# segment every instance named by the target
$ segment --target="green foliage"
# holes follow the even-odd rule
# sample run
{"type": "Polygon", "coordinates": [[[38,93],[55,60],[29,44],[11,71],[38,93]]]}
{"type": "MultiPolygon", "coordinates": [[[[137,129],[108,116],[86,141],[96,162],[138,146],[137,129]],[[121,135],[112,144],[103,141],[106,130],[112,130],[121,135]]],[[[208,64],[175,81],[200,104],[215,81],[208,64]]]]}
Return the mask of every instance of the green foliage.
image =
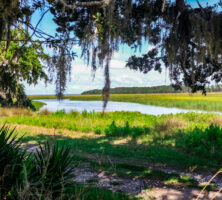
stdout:
{"type": "Polygon", "coordinates": [[[192,130],[187,133],[183,131],[179,131],[182,136],[177,142],[177,146],[183,146],[184,144],[185,151],[192,154],[197,155],[204,157],[208,156],[209,158],[219,160],[217,161],[222,161],[222,130],[219,126],[211,125],[210,126],[204,129],[198,128],[196,127],[192,130]]]}
{"type": "Polygon", "coordinates": [[[14,133],[14,128],[13,130],[9,130],[9,128],[4,125],[0,130],[0,195],[1,199],[4,199],[8,196],[12,196],[14,195],[16,191],[16,187],[20,186],[23,180],[22,179],[21,175],[23,170],[24,162],[26,158],[27,154],[26,153],[21,147],[21,137],[19,140],[17,137],[14,133]]]}
{"type": "Polygon", "coordinates": [[[28,31],[21,29],[14,29],[11,34],[15,39],[15,41],[12,41],[9,43],[2,41],[0,43],[0,66],[1,64],[0,73],[0,101],[3,106],[8,106],[29,107],[34,110],[34,108],[30,101],[25,94],[23,82],[27,82],[29,84],[37,84],[38,80],[42,79],[46,81],[49,79],[43,70],[45,62],[49,59],[49,55],[45,54],[42,46],[40,41],[33,43],[20,42],[16,40],[25,40],[28,36],[28,31]]]}
{"type": "MultiPolygon", "coordinates": [[[[110,94],[138,94],[155,93],[176,93],[187,92],[189,88],[183,87],[182,90],[175,90],[172,86],[166,85],[162,85],[162,86],[144,87],[123,87],[111,88],[110,90],[110,94]]],[[[83,92],[82,95],[93,94],[102,94],[102,90],[94,89],[96,90],[91,90],[83,92]]]]}
{"type": "Polygon", "coordinates": [[[45,103],[37,101],[31,101],[32,105],[34,106],[34,110],[39,111],[41,107],[42,107],[46,104],[45,103]]]}
{"type": "MultiPolygon", "coordinates": [[[[166,66],[170,72],[170,77],[178,87],[183,84],[192,88],[193,92],[200,90],[204,92],[210,78],[219,83],[221,80],[221,40],[221,2],[218,0],[214,6],[207,6],[204,8],[195,8],[188,3],[182,0],[180,4],[184,4],[183,8],[179,8],[174,2],[160,0],[148,1],[117,1],[117,0],[107,3],[107,1],[95,2],[90,2],[89,6],[83,0],[84,4],[76,5],[76,1],[68,2],[60,0],[56,1],[49,0],[46,5],[44,0],[33,1],[7,0],[0,1],[0,39],[7,41],[5,53],[9,45],[17,38],[13,36],[13,28],[21,22],[21,27],[26,27],[28,33],[33,33],[25,38],[25,41],[32,41],[36,37],[40,38],[42,42],[54,50],[50,66],[50,72],[54,70],[57,71],[56,90],[60,98],[65,90],[68,72],[71,70],[71,63],[74,58],[73,45],[77,43],[82,47],[82,55],[91,64],[94,72],[98,66],[106,66],[105,80],[106,86],[103,91],[108,92],[110,87],[109,70],[109,61],[115,51],[119,50],[119,45],[126,45],[132,48],[142,47],[146,42],[155,47],[150,49],[147,54],[140,57],[132,56],[126,65],[131,69],[138,70],[147,73],[152,70],[160,71],[166,66]],[[32,24],[30,18],[38,9],[44,12],[38,21],[40,22],[47,12],[50,12],[57,27],[55,34],[46,33],[39,28],[37,22],[37,28],[32,24]],[[182,14],[177,16],[177,12],[183,12],[182,14]]],[[[22,59],[22,64],[29,66],[30,60],[22,59]]],[[[20,52],[13,54],[17,57],[20,52]]]]}
{"type": "Polygon", "coordinates": [[[29,175],[29,181],[36,186],[32,192],[32,194],[38,195],[40,193],[45,196],[50,194],[52,199],[58,198],[58,197],[62,198],[64,194],[67,194],[67,192],[70,192],[70,189],[73,183],[72,180],[74,178],[73,171],[72,158],[70,154],[70,147],[65,145],[60,145],[60,147],[57,143],[51,144],[48,140],[43,146],[39,146],[34,156],[34,160],[31,164],[30,170],[28,171],[29,175]]]}
{"type": "Polygon", "coordinates": [[[14,129],[10,130],[4,125],[0,130],[0,195],[1,199],[32,199],[41,196],[45,199],[49,198],[58,198],[59,195],[62,198],[68,191],[70,194],[70,188],[73,184],[72,180],[73,178],[73,172],[72,157],[70,154],[70,147],[66,145],[59,145],[55,143],[46,142],[43,146],[39,145],[34,155],[28,155],[26,151],[21,147],[21,138],[17,138],[17,136],[14,132],[14,129]]]}
{"type": "Polygon", "coordinates": [[[88,111],[84,109],[82,112],[82,116],[85,118],[94,116],[96,114],[95,111],[92,111],[88,112],[88,111]]]}
{"type": "Polygon", "coordinates": [[[221,115],[210,113],[185,113],[157,116],[142,114],[138,112],[111,112],[104,115],[97,113],[87,117],[83,117],[81,113],[74,115],[71,113],[65,113],[62,117],[52,114],[44,115],[36,113],[31,116],[18,114],[14,116],[0,118],[0,123],[23,124],[30,125],[30,128],[20,128],[22,133],[24,129],[28,134],[23,138],[23,142],[37,142],[44,143],[50,135],[46,133],[44,134],[40,131],[36,131],[36,127],[32,126],[51,128],[50,132],[55,132],[57,138],[59,143],[63,142],[67,145],[70,145],[74,152],[94,154],[95,153],[99,155],[104,154],[108,156],[123,158],[129,157],[134,160],[140,160],[146,162],[154,162],[163,163],[188,169],[190,167],[196,166],[199,168],[206,167],[220,169],[221,161],[212,157],[208,154],[200,156],[193,152],[186,151],[185,146],[185,138],[186,134],[192,131],[196,127],[204,131],[216,119],[221,119],[221,115]],[[137,137],[134,139],[138,139],[139,144],[135,143],[129,132],[123,139],[124,136],[109,137],[105,136],[105,129],[111,125],[114,120],[116,128],[125,127],[127,120],[129,123],[130,130],[134,127],[140,127],[141,131],[144,127],[148,127],[150,132],[137,137]],[[177,134],[177,130],[182,128],[176,122],[173,131],[163,131],[161,133],[156,129],[156,125],[162,123],[167,126],[172,127],[172,123],[166,123],[173,119],[173,123],[177,119],[184,124],[184,129],[181,134],[177,134]],[[97,132],[98,134],[101,130],[101,135],[93,135],[92,132],[97,132]],[[127,142],[123,144],[123,140],[127,142]],[[117,141],[116,145],[113,141],[117,141]],[[91,132],[90,135],[86,133],[91,132]],[[55,126],[57,130],[54,130],[55,126]]]}
{"type": "Polygon", "coordinates": [[[10,131],[5,125],[0,130],[0,198],[3,199],[24,200],[33,199],[40,199],[44,200],[51,199],[76,199],[77,197],[86,200],[101,200],[105,199],[128,200],[132,200],[141,199],[121,193],[114,193],[106,189],[87,187],[73,182],[73,158],[70,154],[70,147],[66,144],[47,142],[37,147],[36,152],[29,155],[26,152],[21,146],[21,138],[17,138],[13,130],[10,131]]]}
{"type": "Polygon", "coordinates": [[[144,134],[146,134],[150,132],[150,129],[147,127],[138,127],[140,126],[131,127],[129,126],[129,122],[127,121],[123,127],[119,126],[116,126],[116,124],[114,120],[108,127],[106,127],[104,131],[106,136],[110,137],[117,136],[132,136],[130,137],[135,138],[144,134]]]}
{"type": "Polygon", "coordinates": [[[102,132],[100,127],[96,126],[95,128],[94,126],[94,130],[95,134],[96,134],[100,135],[101,133],[102,132]]]}
{"type": "Polygon", "coordinates": [[[64,116],[66,113],[64,109],[56,111],[53,115],[60,117],[64,116]]]}

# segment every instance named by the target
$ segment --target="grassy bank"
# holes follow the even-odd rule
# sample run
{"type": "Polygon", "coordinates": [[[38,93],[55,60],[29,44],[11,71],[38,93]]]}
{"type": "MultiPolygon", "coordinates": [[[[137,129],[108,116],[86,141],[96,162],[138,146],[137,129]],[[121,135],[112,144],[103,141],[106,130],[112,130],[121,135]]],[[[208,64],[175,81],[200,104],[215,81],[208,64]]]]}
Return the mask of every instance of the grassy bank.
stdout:
{"type": "MultiPolygon", "coordinates": [[[[147,105],[151,105],[167,107],[173,107],[187,109],[192,109],[208,111],[215,111],[222,112],[222,93],[208,93],[206,97],[201,94],[196,94],[192,95],[186,94],[112,94],[110,97],[110,101],[129,102],[138,103],[147,105]]],[[[65,95],[64,98],[67,98],[73,100],[94,101],[98,100],[102,100],[102,99],[101,95],[65,95]]],[[[56,98],[56,96],[52,96],[48,95],[50,96],[30,96],[31,99],[52,99],[56,98]]]]}
{"type": "Polygon", "coordinates": [[[209,156],[209,154],[201,155],[190,152],[189,154],[184,147],[185,143],[182,143],[184,136],[197,127],[201,130],[203,130],[213,123],[217,125],[222,125],[222,116],[214,114],[200,114],[194,113],[171,115],[154,116],[150,115],[146,115],[136,112],[118,112],[108,113],[103,117],[101,113],[91,113],[83,112],[82,114],[75,112],[67,114],[63,111],[59,111],[55,113],[45,113],[41,114],[34,113],[22,115],[17,114],[13,116],[5,117],[0,118],[0,123],[17,124],[23,124],[27,125],[27,134],[23,140],[27,142],[41,142],[46,140],[51,135],[56,134],[59,142],[64,142],[71,145],[74,151],[79,153],[84,152],[91,154],[104,154],[108,156],[118,157],[122,159],[127,157],[133,160],[138,160],[141,162],[165,163],[169,165],[184,168],[189,168],[195,166],[199,168],[219,168],[221,161],[209,156]],[[45,132],[39,127],[50,128],[52,133],[45,132]],[[32,134],[33,130],[28,126],[35,126],[36,131],[32,134]],[[179,131],[180,128],[183,132],[179,131]]]}
{"type": "MultiPolygon", "coordinates": [[[[195,94],[191,96],[187,94],[131,94],[111,95],[110,100],[110,101],[129,102],[151,105],[167,107],[174,107],[186,109],[193,109],[209,111],[222,111],[222,94],[220,93],[210,93],[206,96],[204,96],[200,94],[195,94]]],[[[75,96],[70,99],[72,100],[101,100],[101,96],[99,95],[78,95],[80,96],[75,96]]]]}
{"type": "Polygon", "coordinates": [[[41,107],[42,107],[46,104],[45,103],[37,101],[32,100],[32,103],[36,110],[37,111],[39,111],[41,107]]]}
{"type": "MultiPolygon", "coordinates": [[[[48,140],[57,141],[59,146],[65,145],[70,147],[71,152],[74,156],[72,161],[74,166],[83,169],[87,166],[87,169],[99,173],[104,173],[111,176],[115,175],[123,179],[146,179],[155,184],[168,187],[192,187],[199,188],[200,186],[195,180],[188,176],[177,173],[167,173],[156,168],[153,166],[165,166],[184,171],[201,173],[202,171],[215,172],[221,168],[222,158],[222,117],[221,115],[209,113],[189,113],[183,114],[155,116],[142,114],[138,112],[116,112],[106,113],[103,117],[102,113],[86,112],[80,113],[76,112],[66,113],[62,110],[54,113],[44,110],[38,113],[27,110],[17,109],[9,109],[1,110],[0,115],[0,125],[6,123],[12,128],[16,127],[19,136],[23,136],[22,141],[25,146],[35,147],[36,144],[43,144],[48,140]]],[[[138,199],[131,196],[120,193],[113,193],[106,189],[103,189],[93,186],[95,179],[92,179],[83,186],[79,184],[74,185],[76,194],[85,194],[82,198],[88,200],[93,199],[97,200],[101,199],[138,199]]],[[[112,184],[122,184],[114,181],[112,184]]],[[[149,188],[154,186],[149,185],[149,188]]]]}

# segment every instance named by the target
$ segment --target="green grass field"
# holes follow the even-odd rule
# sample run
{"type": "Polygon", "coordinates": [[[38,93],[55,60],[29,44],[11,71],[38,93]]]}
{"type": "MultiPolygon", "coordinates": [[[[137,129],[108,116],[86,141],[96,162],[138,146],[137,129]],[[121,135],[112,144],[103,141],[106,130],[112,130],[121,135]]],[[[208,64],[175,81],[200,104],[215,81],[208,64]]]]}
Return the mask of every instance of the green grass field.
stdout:
{"type": "MultiPolygon", "coordinates": [[[[87,165],[90,170],[115,175],[119,177],[133,179],[137,178],[142,179],[148,179],[152,182],[158,181],[159,185],[164,185],[168,187],[185,187],[200,188],[200,185],[192,178],[175,173],[169,174],[162,171],[151,168],[148,166],[158,165],[170,167],[184,171],[190,171],[198,173],[205,172],[209,172],[213,173],[221,169],[222,157],[222,120],[222,116],[214,113],[189,113],[173,114],[157,116],[142,114],[138,112],[106,112],[105,114],[85,111],[81,113],[74,111],[67,113],[62,110],[52,113],[44,109],[38,113],[27,110],[5,109],[1,108],[0,117],[0,124],[8,124],[11,128],[15,127],[20,136],[24,135],[22,140],[25,145],[30,145],[41,144],[47,140],[55,140],[60,144],[64,144],[69,145],[74,156],[73,165],[84,167],[87,165]],[[119,162],[114,162],[109,160],[116,160],[119,162]]],[[[222,111],[222,94],[216,93],[205,96],[198,94],[191,96],[186,94],[120,95],[112,95],[110,100],[117,101],[122,101],[171,107],[177,107],[191,109],[199,109],[211,111],[222,111]]],[[[142,198],[127,195],[120,193],[113,193],[106,189],[96,187],[91,185],[85,189],[85,186],[76,184],[77,191],[82,190],[86,191],[83,199],[128,199],[140,199],[142,198]]],[[[97,95],[70,95],[64,97],[74,100],[101,100],[101,97],[97,95]]],[[[32,100],[39,99],[52,99],[56,96],[31,96],[32,100]]],[[[39,108],[43,105],[38,103],[35,106],[39,108]]]]}
{"type": "MultiPolygon", "coordinates": [[[[25,125],[39,127],[39,133],[32,135],[31,129],[27,129],[27,134],[24,138],[25,141],[37,141],[41,142],[47,139],[47,135],[41,134],[41,127],[52,129],[58,133],[59,140],[69,143],[73,148],[73,150],[79,152],[96,153],[100,154],[104,153],[107,155],[121,158],[128,157],[134,160],[139,160],[149,162],[155,162],[166,163],[170,165],[186,168],[197,166],[200,168],[218,168],[221,161],[212,159],[209,163],[209,154],[199,158],[198,155],[189,155],[181,148],[179,146],[175,148],[176,143],[184,135],[178,134],[178,130],[183,129],[185,133],[197,127],[201,129],[204,129],[213,123],[216,125],[222,125],[222,118],[220,115],[212,114],[201,114],[193,113],[170,115],[155,116],[142,114],[137,112],[116,112],[108,113],[104,116],[100,113],[91,113],[83,112],[82,114],[75,112],[67,114],[62,111],[59,111],[48,115],[35,113],[26,115],[16,115],[0,118],[1,123],[25,125]],[[84,137],[76,139],[68,138],[63,133],[67,131],[75,132],[72,134],[77,134],[85,133],[84,137]],[[111,137],[106,133],[119,132],[127,132],[126,134],[115,137],[111,137]],[[125,141],[127,144],[121,144],[121,141],[125,141]],[[113,128],[112,123],[115,122],[115,127],[113,128]],[[115,145],[119,141],[120,145],[115,145]],[[128,127],[125,126],[127,122],[128,127]]],[[[72,137],[73,135],[69,133],[68,137],[72,137]]]]}
{"type": "MultiPolygon", "coordinates": [[[[214,111],[221,112],[222,110],[222,93],[208,93],[206,97],[201,94],[195,94],[191,95],[183,93],[184,94],[112,94],[110,97],[110,101],[129,102],[144,104],[149,105],[153,105],[167,107],[173,107],[187,109],[191,109],[209,111],[214,111]]],[[[102,100],[102,99],[101,95],[65,95],[64,98],[67,98],[73,100],[80,100],[89,101],[102,100]]],[[[31,99],[53,99],[57,97],[55,96],[46,96],[42,95],[44,96],[30,96],[31,99]]]]}

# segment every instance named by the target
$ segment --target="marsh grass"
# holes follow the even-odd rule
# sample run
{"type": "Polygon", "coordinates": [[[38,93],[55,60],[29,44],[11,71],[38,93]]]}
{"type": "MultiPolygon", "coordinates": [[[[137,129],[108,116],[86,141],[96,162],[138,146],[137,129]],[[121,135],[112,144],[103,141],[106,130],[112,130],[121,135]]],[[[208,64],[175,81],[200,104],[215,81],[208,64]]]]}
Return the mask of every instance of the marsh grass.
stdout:
{"type": "Polygon", "coordinates": [[[179,129],[183,129],[188,126],[184,120],[176,117],[174,116],[172,117],[167,117],[165,118],[161,121],[156,124],[155,125],[155,130],[157,130],[165,134],[170,134],[174,133],[179,129]]]}
{"type": "Polygon", "coordinates": [[[29,109],[20,108],[16,108],[12,107],[10,108],[0,108],[0,117],[4,117],[19,116],[33,116],[34,114],[34,112],[29,109]]]}
{"type": "Polygon", "coordinates": [[[138,112],[123,112],[125,111],[106,113],[104,117],[101,113],[85,112],[81,114],[75,111],[69,112],[71,113],[66,113],[62,110],[51,114],[47,111],[41,111],[44,113],[34,113],[28,110],[22,110],[18,109],[7,110],[6,108],[5,112],[1,112],[0,124],[6,122],[16,124],[23,124],[42,127],[58,129],[66,129],[74,131],[85,132],[95,132],[98,134],[105,134],[105,130],[110,128],[110,126],[114,121],[116,127],[125,127],[126,130],[128,126],[131,131],[133,127],[137,127],[141,128],[146,127],[154,131],[154,132],[161,131],[171,133],[179,129],[193,128],[197,126],[198,127],[206,127],[210,125],[212,120],[221,116],[217,114],[207,113],[185,113],[187,114],[165,115],[157,116],[142,114],[138,112]],[[126,127],[126,123],[128,124],[126,127]]]}
{"type": "Polygon", "coordinates": [[[213,125],[222,127],[222,116],[215,116],[217,117],[213,117],[211,120],[211,124],[213,124],[213,125]]]}
{"type": "Polygon", "coordinates": [[[39,111],[41,107],[42,107],[46,104],[44,103],[39,101],[35,101],[33,100],[31,101],[35,109],[35,111],[39,111]]]}
{"type": "MultiPolygon", "coordinates": [[[[222,93],[209,93],[205,96],[201,94],[195,94],[191,95],[182,93],[180,94],[166,94],[162,93],[160,94],[111,94],[110,97],[110,101],[129,102],[151,105],[167,107],[173,107],[185,109],[203,110],[208,111],[222,111],[222,93]]],[[[66,97],[72,100],[94,101],[92,100],[102,100],[102,99],[101,95],[70,95],[66,97]]],[[[36,99],[34,98],[40,99],[40,96],[37,96],[32,98],[36,99]]],[[[45,98],[52,98],[52,96],[45,96],[45,98]]]]}
{"type": "Polygon", "coordinates": [[[39,111],[39,114],[44,115],[49,115],[53,113],[51,112],[46,108],[42,109],[39,111]]]}
{"type": "Polygon", "coordinates": [[[175,144],[181,139],[183,140],[186,135],[197,127],[201,130],[205,130],[210,124],[212,120],[221,115],[206,113],[191,113],[172,115],[167,115],[155,116],[142,114],[138,112],[118,112],[106,113],[103,117],[101,113],[90,113],[86,112],[83,114],[75,112],[67,113],[63,111],[60,111],[47,115],[36,114],[32,116],[18,116],[4,117],[0,118],[0,123],[6,122],[12,124],[16,124],[27,133],[23,140],[24,143],[34,142],[41,143],[45,141],[50,137],[56,137],[59,143],[63,142],[71,146],[71,150],[77,153],[98,154],[98,155],[105,154],[106,156],[115,157],[122,159],[126,158],[140,162],[155,163],[161,163],[186,169],[196,167],[196,170],[200,169],[209,168],[217,170],[222,162],[212,157],[209,158],[208,154],[199,155],[186,151],[183,143],[182,147],[175,144]],[[129,134],[125,135],[118,134],[114,137],[106,137],[105,130],[110,127],[113,121],[115,121],[115,127],[120,130],[125,127],[128,121],[127,129],[131,130],[137,126],[141,130],[145,127],[149,128],[149,132],[143,132],[143,134],[136,134],[137,138],[132,143],[132,138],[129,134]],[[165,127],[161,133],[156,127],[157,123],[161,127],[165,127]],[[183,134],[180,134],[179,129],[182,129],[183,134]],[[171,133],[172,126],[173,128],[171,133]]]}

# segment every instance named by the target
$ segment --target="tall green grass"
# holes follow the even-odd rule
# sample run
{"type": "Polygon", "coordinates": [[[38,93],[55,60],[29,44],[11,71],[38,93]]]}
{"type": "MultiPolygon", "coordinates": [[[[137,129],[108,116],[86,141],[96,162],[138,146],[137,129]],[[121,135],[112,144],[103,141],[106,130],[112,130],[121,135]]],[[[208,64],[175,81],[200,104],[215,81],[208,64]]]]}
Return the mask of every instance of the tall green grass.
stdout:
{"type": "Polygon", "coordinates": [[[42,107],[46,104],[45,103],[38,101],[36,101],[32,100],[32,104],[35,108],[36,111],[39,111],[41,107],[42,107]]]}
{"type": "MultiPolygon", "coordinates": [[[[193,156],[192,153],[186,151],[182,148],[176,149],[176,142],[180,136],[178,133],[179,129],[183,129],[185,135],[197,127],[201,130],[205,129],[216,119],[222,118],[220,115],[208,113],[188,113],[184,114],[155,116],[142,114],[138,112],[118,112],[106,113],[104,117],[102,113],[86,112],[80,113],[76,112],[66,113],[63,111],[59,111],[55,113],[44,115],[40,113],[36,113],[31,116],[15,116],[0,118],[0,123],[23,124],[62,130],[57,137],[58,141],[62,142],[62,141],[72,146],[72,150],[76,152],[96,153],[111,156],[123,158],[127,157],[132,159],[153,162],[160,162],[187,168],[195,166],[205,166],[212,167],[218,166],[218,160],[212,159],[210,163],[208,159],[204,154],[202,157],[193,156]],[[93,132],[101,136],[95,136],[84,134],[83,138],[80,137],[72,139],[72,137],[63,137],[63,129],[65,129],[87,133],[89,132],[93,132]],[[122,144],[121,139],[125,140],[126,144],[122,144]]],[[[38,135],[29,135],[25,136],[24,141],[37,141],[39,142],[44,141],[51,135],[43,135],[40,130],[38,135]]]]}
{"type": "MultiPolygon", "coordinates": [[[[162,123],[168,119],[176,118],[176,119],[181,121],[189,127],[199,126],[200,127],[204,127],[208,126],[212,122],[214,118],[219,118],[220,115],[208,113],[192,113],[180,114],[172,115],[174,114],[157,116],[142,114],[138,112],[127,112],[123,111],[119,112],[114,112],[106,113],[104,117],[101,113],[97,113],[84,111],[82,114],[74,111],[69,113],[65,113],[64,111],[57,111],[57,112],[50,114],[33,113],[33,116],[23,115],[25,116],[16,115],[9,117],[0,118],[0,122],[5,123],[5,122],[10,123],[24,124],[29,125],[45,127],[47,128],[64,129],[83,132],[96,132],[100,127],[100,133],[105,133],[105,129],[111,125],[114,121],[116,126],[125,126],[126,123],[128,123],[130,127],[137,126],[145,127],[150,128],[156,128],[157,125],[162,123]]],[[[170,127],[175,125],[169,124],[170,127]]],[[[171,123],[176,123],[175,121],[171,123]]]]}

